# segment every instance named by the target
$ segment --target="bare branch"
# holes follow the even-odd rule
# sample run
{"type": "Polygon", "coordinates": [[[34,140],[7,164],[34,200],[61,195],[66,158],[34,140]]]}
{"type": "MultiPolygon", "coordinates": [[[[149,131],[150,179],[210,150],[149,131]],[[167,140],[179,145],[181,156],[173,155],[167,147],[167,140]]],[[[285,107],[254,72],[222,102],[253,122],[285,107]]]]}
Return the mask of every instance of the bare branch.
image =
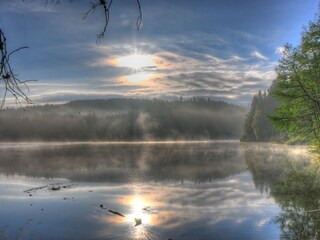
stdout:
{"type": "Polygon", "coordinates": [[[105,19],[103,30],[97,35],[97,43],[99,44],[103,38],[105,34],[109,22],[110,16],[110,10],[113,0],[110,0],[109,4],[107,4],[106,0],[98,0],[94,2],[90,2],[91,6],[88,11],[84,14],[83,19],[87,18],[90,13],[94,13],[97,7],[102,7],[104,11],[105,19]]]}
{"type": "MultiPolygon", "coordinates": [[[[24,92],[21,88],[21,84],[29,91],[29,87],[28,89],[27,83],[31,81],[37,81],[35,80],[28,80],[22,81],[19,79],[17,74],[15,74],[10,64],[10,57],[15,53],[19,51],[29,47],[21,47],[16,49],[11,52],[7,52],[7,41],[5,36],[3,32],[0,27],[0,76],[0,80],[4,85],[4,92],[2,101],[0,105],[0,110],[2,109],[6,101],[9,92],[15,99],[16,103],[22,107],[22,100],[26,102],[27,104],[31,104],[32,102],[24,92]]],[[[94,0],[90,2],[90,7],[88,11],[84,14],[83,19],[87,18],[90,13],[94,13],[97,7],[103,8],[104,14],[104,26],[101,32],[97,36],[97,44],[99,44],[104,37],[109,23],[110,17],[110,10],[113,0],[94,0]]],[[[136,23],[137,31],[139,31],[142,25],[142,12],[141,7],[140,0],[136,0],[138,7],[139,14],[136,23]]],[[[64,0],[45,0],[47,8],[49,2],[55,6],[61,3],[64,0]]],[[[68,2],[72,2],[75,0],[68,0],[68,2]]]]}
{"type": "Polygon", "coordinates": [[[137,28],[137,31],[139,31],[141,27],[142,21],[142,14],[141,5],[139,0],[137,0],[138,8],[139,12],[139,16],[138,16],[136,24],[137,28]]]}
{"type": "MultiPolygon", "coordinates": [[[[90,6],[91,5],[88,11],[84,14],[83,19],[86,19],[90,13],[94,13],[97,7],[102,7],[104,12],[105,18],[103,30],[97,35],[97,43],[99,44],[103,38],[106,32],[107,28],[110,18],[110,10],[113,0],[109,0],[109,5],[106,0],[97,0],[93,2],[90,2],[90,6]]],[[[142,23],[142,11],[141,7],[140,0],[136,0],[137,2],[139,13],[136,24],[138,32],[140,30],[142,23]]]]}
{"type": "Polygon", "coordinates": [[[21,89],[21,85],[25,86],[29,92],[29,89],[27,83],[31,81],[36,81],[34,80],[25,80],[23,81],[19,79],[17,74],[15,74],[10,64],[10,59],[11,55],[23,49],[28,47],[21,47],[16,49],[11,52],[8,52],[7,47],[7,40],[2,30],[0,28],[0,58],[1,56],[0,63],[0,82],[3,82],[4,86],[4,93],[2,101],[0,105],[0,110],[2,109],[6,101],[9,92],[14,97],[17,104],[22,107],[22,100],[28,104],[32,103],[31,99],[24,93],[23,89],[21,89]]]}
{"type": "MultiPolygon", "coordinates": [[[[97,35],[97,44],[99,44],[104,37],[105,34],[109,23],[110,17],[110,10],[113,0],[109,0],[109,4],[107,0],[94,0],[89,2],[90,6],[90,7],[86,13],[84,14],[82,19],[86,19],[87,18],[89,14],[94,13],[96,9],[100,7],[103,8],[104,14],[104,25],[102,31],[98,34],[97,35]]],[[[136,23],[137,31],[139,31],[142,25],[142,12],[140,0],[136,0],[138,7],[139,15],[138,15],[136,23]]],[[[61,0],[46,0],[46,7],[49,3],[50,2],[55,6],[61,3],[63,1],[61,0]]],[[[75,0],[68,0],[68,2],[72,2],[75,0]]]]}

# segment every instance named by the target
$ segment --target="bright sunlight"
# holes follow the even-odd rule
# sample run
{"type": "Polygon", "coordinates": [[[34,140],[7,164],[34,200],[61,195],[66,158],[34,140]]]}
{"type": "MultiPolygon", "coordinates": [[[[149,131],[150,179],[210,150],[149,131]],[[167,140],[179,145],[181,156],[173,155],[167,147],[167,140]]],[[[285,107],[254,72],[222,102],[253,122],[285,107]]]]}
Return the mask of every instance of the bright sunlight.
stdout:
{"type": "Polygon", "coordinates": [[[146,203],[143,200],[143,199],[137,196],[131,199],[131,201],[132,213],[128,215],[128,221],[131,222],[135,222],[137,223],[135,224],[149,224],[151,223],[151,219],[150,215],[146,210],[142,210],[147,207],[148,207],[146,203]],[[138,223],[136,221],[139,220],[137,219],[141,220],[141,223],[140,222],[138,223]]]}
{"type": "Polygon", "coordinates": [[[125,78],[129,83],[134,84],[150,79],[150,77],[154,74],[145,71],[145,68],[155,67],[155,63],[152,55],[146,54],[138,54],[136,53],[131,55],[120,57],[117,60],[117,65],[121,67],[126,67],[131,68],[134,72],[133,74],[125,76],[125,78]]]}
{"type": "Polygon", "coordinates": [[[119,57],[118,62],[119,60],[119,66],[124,67],[133,68],[131,69],[137,70],[148,67],[154,67],[155,65],[152,55],[134,54],[132,55],[125,56],[123,57],[119,57]]]}

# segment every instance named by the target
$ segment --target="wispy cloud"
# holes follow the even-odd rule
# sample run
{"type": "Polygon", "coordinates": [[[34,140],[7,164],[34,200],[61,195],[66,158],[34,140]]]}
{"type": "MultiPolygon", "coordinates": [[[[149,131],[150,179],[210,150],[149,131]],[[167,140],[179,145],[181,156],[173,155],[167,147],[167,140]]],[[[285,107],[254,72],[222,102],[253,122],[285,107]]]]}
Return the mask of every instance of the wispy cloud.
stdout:
{"type": "Polygon", "coordinates": [[[124,43],[111,44],[98,46],[93,45],[79,47],[89,49],[87,56],[83,54],[83,68],[78,70],[88,75],[81,82],[75,78],[72,82],[60,80],[56,84],[53,79],[46,82],[42,81],[32,83],[30,96],[35,103],[48,102],[65,102],[71,100],[80,99],[122,97],[135,97],[152,98],[157,97],[171,99],[181,96],[187,97],[198,96],[204,96],[240,104],[246,105],[257,91],[267,89],[275,78],[273,62],[266,60],[255,62],[250,55],[242,55],[234,53],[226,57],[219,57],[209,51],[188,51],[185,47],[168,40],[150,43],[144,42],[135,45],[124,43]],[[153,56],[154,66],[136,70],[115,64],[115,59],[135,53],[137,51],[141,54],[148,54],[153,56]],[[147,76],[144,81],[134,81],[142,75],[147,76]],[[89,73],[93,73],[91,78],[89,73]]]}
{"type": "Polygon", "coordinates": [[[0,21],[10,42],[10,48],[27,45],[31,48],[15,59],[14,67],[23,79],[39,79],[36,83],[32,84],[30,96],[38,103],[54,100],[66,101],[76,98],[97,98],[115,96],[176,98],[181,95],[186,97],[200,95],[241,104],[247,104],[258,89],[268,89],[275,76],[273,69],[283,49],[281,45],[285,42],[292,42],[294,36],[298,39],[302,24],[306,23],[314,9],[315,3],[300,0],[288,1],[275,1],[271,3],[248,1],[240,5],[230,6],[229,1],[206,1],[206,4],[199,5],[193,1],[171,1],[167,0],[159,1],[151,0],[143,3],[144,25],[141,31],[137,32],[134,25],[137,15],[136,6],[129,1],[120,1],[112,5],[111,20],[106,37],[100,46],[95,44],[95,37],[103,26],[103,13],[98,10],[84,21],[80,21],[82,14],[88,10],[88,1],[73,1],[71,5],[62,4],[57,7],[51,4],[46,7],[45,0],[24,1],[18,0],[0,0],[0,21]],[[138,70],[116,64],[114,59],[130,55],[136,52],[152,55],[155,64],[138,70]],[[254,4],[254,15],[249,11],[254,4]],[[282,7],[290,4],[290,8],[282,7]],[[141,83],[139,78],[145,78],[141,83]],[[126,80],[131,79],[131,84],[126,80]]]}
{"type": "Polygon", "coordinates": [[[218,57],[213,54],[205,52],[192,51],[188,52],[183,47],[170,43],[147,43],[145,42],[139,45],[132,46],[125,44],[118,44],[92,48],[92,50],[99,53],[102,56],[88,63],[88,66],[97,69],[109,67],[119,68],[119,76],[114,79],[121,83],[118,90],[133,83],[125,83],[124,76],[133,76],[137,73],[116,65],[113,60],[120,56],[129,55],[138,50],[141,54],[152,54],[155,66],[143,69],[143,74],[149,74],[148,80],[144,82],[138,82],[139,88],[126,89],[126,91],[122,92],[123,96],[152,97],[156,97],[175,98],[181,96],[190,97],[195,95],[200,96],[207,96],[242,104],[246,104],[258,90],[263,90],[267,89],[275,78],[274,67],[274,63],[257,51],[254,51],[254,56],[264,61],[258,62],[252,60],[252,55],[248,56],[241,56],[234,54],[227,58],[218,57]]]}
{"type": "Polygon", "coordinates": [[[31,1],[11,0],[10,2],[8,1],[3,1],[0,5],[1,11],[5,11],[21,13],[29,12],[38,13],[45,12],[47,13],[56,11],[55,4],[46,4],[46,1],[36,0],[31,1]]]}
{"type": "Polygon", "coordinates": [[[265,61],[270,60],[268,58],[259,52],[257,51],[253,51],[251,54],[251,56],[253,56],[257,58],[265,61]]]}
{"type": "Polygon", "coordinates": [[[281,46],[277,48],[275,52],[276,53],[282,56],[285,50],[286,49],[282,46],[281,46]]]}

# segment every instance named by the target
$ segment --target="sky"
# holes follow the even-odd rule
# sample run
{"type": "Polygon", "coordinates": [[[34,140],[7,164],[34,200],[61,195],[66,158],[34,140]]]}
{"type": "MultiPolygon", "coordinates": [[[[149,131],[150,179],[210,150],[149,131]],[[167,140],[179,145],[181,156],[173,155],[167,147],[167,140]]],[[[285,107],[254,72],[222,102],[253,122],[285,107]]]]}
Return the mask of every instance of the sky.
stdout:
{"type": "Polygon", "coordinates": [[[60,103],[81,99],[105,99],[118,97],[175,99],[181,97],[202,96],[246,106],[250,103],[253,96],[259,90],[267,90],[276,76],[274,70],[281,56],[281,49],[286,42],[295,46],[299,44],[301,33],[310,20],[314,20],[318,5],[318,0],[200,0],[196,1],[186,0],[140,0],[143,16],[142,28],[137,32],[136,21],[139,13],[135,0],[113,0],[110,11],[110,19],[105,38],[97,45],[96,37],[103,29],[104,21],[102,9],[98,9],[93,13],[82,19],[90,7],[89,0],[64,1],[59,5],[46,4],[46,0],[0,0],[0,27],[6,34],[9,51],[25,45],[30,47],[14,54],[11,59],[14,70],[22,80],[34,79],[38,81],[29,84],[30,91],[28,95],[35,104],[60,103]]]}

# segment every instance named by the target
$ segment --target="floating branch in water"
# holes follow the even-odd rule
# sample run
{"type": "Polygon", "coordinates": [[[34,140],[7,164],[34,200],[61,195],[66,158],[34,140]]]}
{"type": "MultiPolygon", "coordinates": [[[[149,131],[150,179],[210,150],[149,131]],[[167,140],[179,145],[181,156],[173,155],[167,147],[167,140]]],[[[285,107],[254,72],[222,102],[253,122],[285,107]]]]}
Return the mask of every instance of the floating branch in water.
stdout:
{"type": "Polygon", "coordinates": [[[122,217],[126,217],[126,216],[116,211],[115,211],[108,209],[109,212],[114,214],[117,215],[121,216],[122,217]]]}
{"type": "Polygon", "coordinates": [[[127,217],[119,212],[115,211],[114,211],[105,207],[101,204],[100,203],[100,208],[108,210],[109,212],[122,217],[127,217]]]}
{"type": "Polygon", "coordinates": [[[52,183],[54,184],[50,184],[38,187],[32,188],[24,191],[22,192],[28,193],[43,189],[47,188],[50,191],[56,191],[70,187],[70,185],[64,185],[61,183],[52,183]],[[61,186],[62,185],[64,186],[61,186]]]}
{"type": "Polygon", "coordinates": [[[150,210],[149,211],[150,206],[149,206],[142,208],[142,210],[147,211],[149,212],[150,210]]]}

